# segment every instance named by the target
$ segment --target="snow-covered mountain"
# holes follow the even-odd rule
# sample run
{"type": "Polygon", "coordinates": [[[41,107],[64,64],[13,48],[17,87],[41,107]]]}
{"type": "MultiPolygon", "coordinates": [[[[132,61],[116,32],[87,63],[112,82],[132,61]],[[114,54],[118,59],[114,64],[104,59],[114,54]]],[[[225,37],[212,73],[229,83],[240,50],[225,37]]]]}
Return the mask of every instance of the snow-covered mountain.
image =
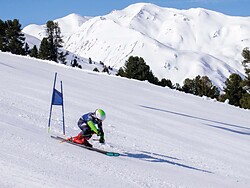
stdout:
{"type": "MultiPolygon", "coordinates": [[[[56,20],[61,28],[64,36],[64,48],[80,56],[88,58],[90,57],[97,62],[101,61],[112,67],[118,68],[124,65],[130,55],[143,57],[146,62],[151,68],[154,74],[159,78],[165,78],[169,79],[174,83],[182,84],[185,78],[193,78],[198,75],[207,75],[218,87],[222,88],[225,80],[231,73],[237,73],[243,76],[245,72],[241,63],[242,59],[241,54],[243,48],[250,46],[250,17],[237,17],[229,16],[216,12],[200,8],[195,8],[187,10],[180,10],[160,7],[153,4],[143,3],[139,3],[129,6],[122,10],[116,10],[107,15],[99,16],[91,18],[72,14],[66,17],[56,20]]],[[[43,26],[31,25],[24,28],[23,32],[34,36],[40,39],[44,36],[44,30],[43,26]]]]}
{"type": "Polygon", "coordinates": [[[44,188],[77,188],[88,187],[97,188],[101,187],[130,188],[144,187],[163,188],[180,188],[184,187],[197,188],[219,188],[223,187],[232,188],[244,188],[249,187],[250,181],[250,146],[250,126],[249,111],[205,98],[198,97],[147,83],[74,68],[51,62],[25,57],[0,52],[0,70],[1,74],[0,85],[0,172],[0,188],[25,188],[29,187],[44,188]],[[80,130],[77,125],[78,118],[84,113],[100,108],[106,110],[107,117],[103,125],[106,141],[106,145],[101,145],[97,142],[91,140],[95,147],[122,153],[120,157],[114,158],[103,155],[51,139],[50,135],[62,135],[61,107],[54,106],[53,110],[50,134],[46,133],[48,121],[54,74],[58,71],[58,81],[56,87],[60,88],[59,81],[63,81],[65,112],[66,132],[67,136],[77,135],[80,130]]]}
{"type": "MultiPolygon", "coordinates": [[[[67,37],[71,35],[78,30],[83,23],[92,18],[90,17],[83,17],[77,14],[73,14],[73,13],[69,15],[59,19],[54,20],[56,23],[57,21],[61,29],[61,33],[63,37],[67,37]]],[[[31,35],[41,40],[46,36],[45,27],[46,29],[46,23],[43,25],[39,25],[33,24],[26,26],[23,30],[23,32],[31,35]]]]}

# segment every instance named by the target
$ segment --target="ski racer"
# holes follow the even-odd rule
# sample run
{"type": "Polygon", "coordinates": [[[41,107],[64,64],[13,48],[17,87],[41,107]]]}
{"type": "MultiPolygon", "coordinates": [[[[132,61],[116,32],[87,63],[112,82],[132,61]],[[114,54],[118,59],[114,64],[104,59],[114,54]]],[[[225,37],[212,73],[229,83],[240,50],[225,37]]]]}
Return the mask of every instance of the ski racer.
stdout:
{"type": "Polygon", "coordinates": [[[101,143],[105,143],[104,134],[102,126],[102,122],[105,120],[106,116],[105,112],[101,109],[98,109],[94,111],[96,112],[90,112],[83,115],[82,115],[78,121],[78,126],[81,130],[81,131],[77,136],[69,138],[68,140],[72,140],[71,141],[76,143],[85,145],[89,147],[93,147],[92,146],[88,141],[92,136],[93,134],[97,134],[97,136],[100,136],[99,141],[101,143]]]}

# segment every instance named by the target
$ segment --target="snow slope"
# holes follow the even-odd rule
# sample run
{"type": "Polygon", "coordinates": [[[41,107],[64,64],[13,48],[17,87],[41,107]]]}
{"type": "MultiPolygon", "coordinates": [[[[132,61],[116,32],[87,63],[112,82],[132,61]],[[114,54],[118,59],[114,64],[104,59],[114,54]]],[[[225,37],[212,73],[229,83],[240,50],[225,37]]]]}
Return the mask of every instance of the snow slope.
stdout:
{"type": "Polygon", "coordinates": [[[207,187],[248,187],[250,182],[250,146],[250,128],[249,111],[212,100],[182,93],[171,89],[155,86],[148,83],[76,69],[50,62],[0,52],[0,71],[1,75],[0,86],[0,172],[0,187],[41,187],[45,188],[54,187],[118,187],[190,187],[194,188],[207,187]],[[50,135],[62,135],[60,107],[54,107],[50,134],[47,133],[47,127],[54,72],[58,72],[58,83],[56,87],[59,89],[59,81],[63,80],[65,110],[66,132],[67,136],[72,136],[78,134],[79,130],[76,124],[80,116],[84,113],[101,107],[106,111],[107,115],[104,125],[106,144],[102,145],[97,142],[90,141],[97,147],[122,153],[120,157],[110,157],[90,151],[51,139],[50,135]]]}
{"type": "MultiPolygon", "coordinates": [[[[87,58],[91,57],[96,62],[102,61],[109,66],[119,69],[131,55],[143,57],[146,62],[151,68],[154,74],[159,78],[166,78],[171,80],[174,84],[178,82],[181,86],[186,78],[193,78],[198,75],[207,76],[211,79],[216,86],[222,89],[225,81],[233,72],[244,76],[245,73],[244,68],[241,64],[242,59],[241,54],[243,48],[250,46],[250,17],[237,17],[229,16],[216,12],[200,8],[195,8],[186,10],[182,10],[160,7],[153,4],[145,3],[133,4],[122,10],[117,10],[106,15],[89,18],[83,17],[84,21],[79,22],[80,16],[69,16],[56,20],[62,28],[62,32],[67,33],[64,38],[64,48],[77,55],[87,58]],[[68,32],[70,24],[72,29],[68,32]]],[[[42,27],[41,26],[28,26],[23,29],[24,32],[34,36],[42,38],[42,31],[33,27],[42,27]]]]}

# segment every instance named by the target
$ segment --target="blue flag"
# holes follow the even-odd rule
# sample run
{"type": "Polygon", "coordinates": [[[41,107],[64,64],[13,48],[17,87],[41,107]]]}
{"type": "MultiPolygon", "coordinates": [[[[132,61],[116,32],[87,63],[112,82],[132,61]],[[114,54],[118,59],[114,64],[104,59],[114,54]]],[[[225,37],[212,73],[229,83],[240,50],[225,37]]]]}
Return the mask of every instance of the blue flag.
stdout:
{"type": "Polygon", "coordinates": [[[65,129],[64,112],[63,95],[62,80],[61,83],[61,92],[55,89],[56,81],[57,73],[55,73],[55,75],[53,89],[51,104],[49,117],[48,126],[48,134],[50,131],[50,124],[51,120],[52,110],[53,105],[57,105],[62,106],[62,110],[63,126],[63,133],[65,136],[65,129]]]}
{"type": "Polygon", "coordinates": [[[53,92],[52,105],[63,105],[63,100],[62,93],[55,89],[54,90],[53,92]]]}

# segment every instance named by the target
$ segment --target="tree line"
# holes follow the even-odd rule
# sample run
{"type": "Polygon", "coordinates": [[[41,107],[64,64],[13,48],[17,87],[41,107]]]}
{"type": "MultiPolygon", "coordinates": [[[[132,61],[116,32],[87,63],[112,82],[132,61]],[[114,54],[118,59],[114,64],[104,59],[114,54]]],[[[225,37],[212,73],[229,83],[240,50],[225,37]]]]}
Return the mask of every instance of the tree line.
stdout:
{"type": "Polygon", "coordinates": [[[60,28],[57,22],[49,21],[46,24],[46,28],[45,28],[47,36],[42,39],[39,50],[35,44],[31,50],[28,45],[25,41],[25,37],[21,29],[21,25],[17,19],[4,21],[0,19],[0,50],[4,52],[10,52],[14,54],[21,55],[29,55],[32,57],[41,58],[39,59],[49,60],[57,62],[66,63],[66,56],[69,54],[60,50],[63,42],[60,28]]]}
{"type": "MultiPolygon", "coordinates": [[[[64,42],[62,38],[61,30],[58,23],[51,21],[47,21],[45,28],[46,33],[46,37],[43,38],[40,44],[39,50],[35,44],[31,50],[28,45],[25,41],[25,37],[21,30],[21,25],[17,19],[4,21],[0,20],[0,50],[4,52],[10,52],[14,54],[21,55],[29,55],[29,56],[45,60],[50,60],[58,63],[67,64],[66,58],[69,53],[62,50],[62,45],[64,42]]],[[[74,56],[72,61],[70,62],[70,66],[75,67],[82,69],[82,66],[78,62],[79,57],[74,56]]],[[[100,64],[103,68],[102,72],[107,72],[109,75],[109,70],[113,69],[109,66],[104,65],[101,61],[100,64]]],[[[89,59],[89,64],[93,63],[90,57],[89,59]]],[[[99,71],[96,67],[93,71],[99,71]]]]}
{"type": "Polygon", "coordinates": [[[225,82],[225,86],[223,89],[223,94],[220,94],[219,90],[212,82],[207,76],[201,76],[199,75],[192,79],[189,78],[185,79],[182,88],[179,84],[173,85],[171,80],[164,78],[160,80],[156,77],[154,75],[150,68],[146,63],[143,58],[136,56],[135,57],[131,56],[129,58],[125,63],[125,65],[119,69],[117,75],[120,76],[143,81],[146,80],[150,83],[161,86],[166,87],[166,86],[172,89],[175,89],[183,92],[188,93],[199,96],[206,96],[211,98],[215,98],[219,101],[224,102],[227,100],[229,104],[241,107],[241,108],[250,109],[250,67],[249,69],[250,61],[250,53],[249,48],[243,48],[242,55],[244,59],[242,63],[244,65],[247,76],[242,80],[241,76],[235,73],[231,74],[229,78],[225,82]]]}
{"type": "MultiPolygon", "coordinates": [[[[134,57],[132,56],[126,61],[124,66],[119,69],[117,75],[124,77],[140,80],[146,80],[153,84],[177,90],[199,96],[205,96],[215,98],[219,101],[224,102],[227,100],[229,104],[245,108],[250,109],[250,52],[248,47],[245,47],[242,52],[243,61],[242,63],[245,68],[246,77],[242,79],[240,75],[234,73],[226,80],[222,95],[219,90],[207,76],[197,76],[193,79],[189,78],[185,79],[182,88],[177,82],[174,86],[170,80],[164,78],[159,80],[153,73],[142,57],[134,57]]],[[[0,20],[0,50],[4,52],[10,52],[19,55],[29,55],[32,57],[59,62],[66,64],[66,57],[68,53],[61,50],[63,42],[60,28],[57,22],[48,21],[45,28],[47,36],[42,39],[39,50],[35,44],[32,49],[30,49],[21,30],[21,25],[17,19],[4,21],[0,20]]],[[[81,67],[77,62],[76,56],[75,59],[71,62],[71,66],[81,68],[81,67]]],[[[103,72],[109,73],[110,67],[107,67],[101,62],[104,68],[103,72]]],[[[91,58],[89,58],[89,63],[92,64],[91,58]]],[[[93,70],[100,72],[97,68],[93,70]]]]}

